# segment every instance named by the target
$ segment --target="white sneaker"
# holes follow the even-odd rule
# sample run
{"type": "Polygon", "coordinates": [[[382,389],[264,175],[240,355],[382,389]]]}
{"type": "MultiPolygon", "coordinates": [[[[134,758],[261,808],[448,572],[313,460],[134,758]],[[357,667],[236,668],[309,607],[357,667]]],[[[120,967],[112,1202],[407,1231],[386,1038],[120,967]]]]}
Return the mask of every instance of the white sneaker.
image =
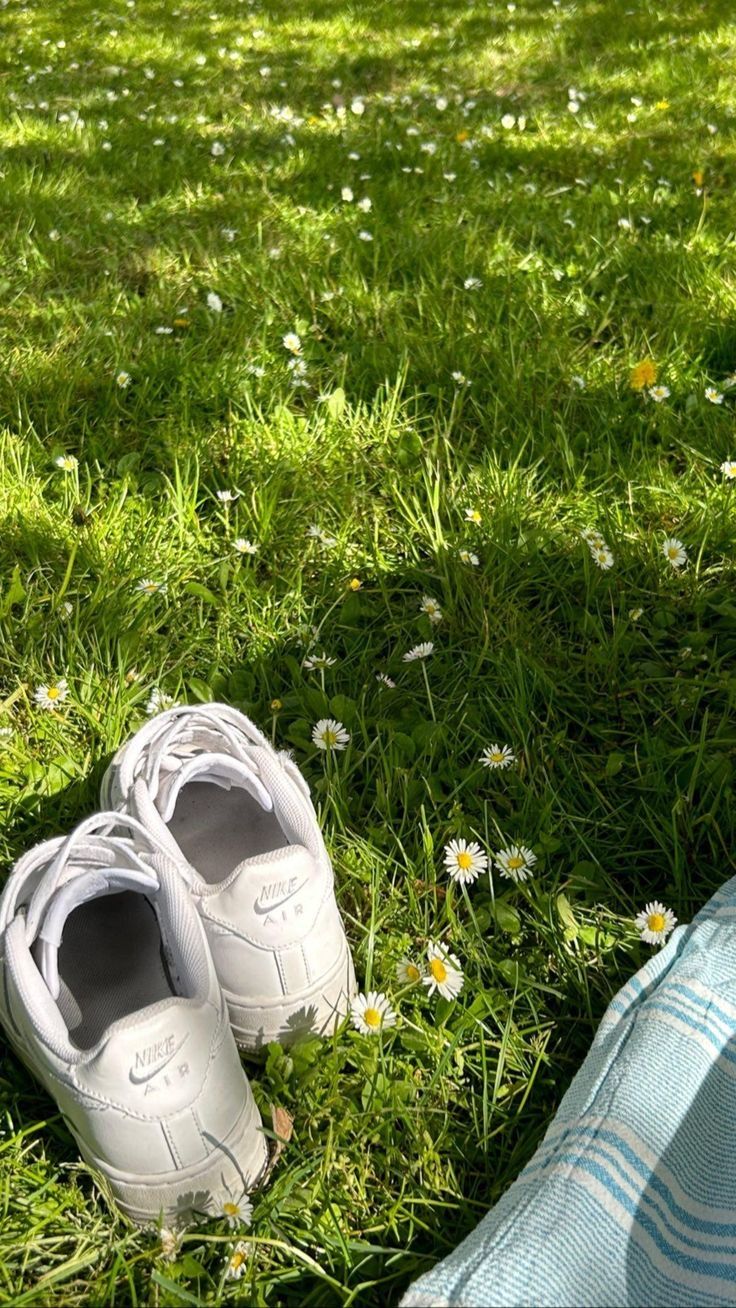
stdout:
{"type": "Polygon", "coordinates": [[[353,964],[335,898],[333,872],[304,779],[288,753],[277,753],[256,726],[238,711],[221,704],[171,708],[150,721],[117,753],[102,783],[102,806],[131,812],[182,863],[205,927],[237,1043],[252,1054],[271,1041],[286,1043],[305,1032],[330,1033],[347,1013],[355,987],[353,964]]]}
{"type": "Polygon", "coordinates": [[[102,1180],[102,1189],[134,1221],[178,1221],[196,1213],[222,1214],[224,1203],[237,1203],[264,1171],[268,1153],[260,1116],[238,1057],[205,934],[180,872],[133,821],[109,812],[83,822],[69,837],[49,840],[19,860],[0,899],[0,1018],[17,1053],[54,1098],[86,1161],[102,1180]],[[106,833],[128,827],[128,837],[106,833]]]}

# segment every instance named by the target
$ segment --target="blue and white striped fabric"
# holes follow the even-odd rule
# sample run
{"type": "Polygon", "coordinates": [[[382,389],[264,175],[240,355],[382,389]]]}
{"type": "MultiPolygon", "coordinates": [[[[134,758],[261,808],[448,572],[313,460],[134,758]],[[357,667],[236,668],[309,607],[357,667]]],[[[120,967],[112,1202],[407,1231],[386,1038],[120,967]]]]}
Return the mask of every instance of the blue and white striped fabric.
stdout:
{"type": "Polygon", "coordinates": [[[688,927],[678,927],[668,942],[615,997],[606,1013],[589,1052],[536,1155],[494,1209],[451,1255],[413,1285],[402,1301],[404,1308],[528,1305],[551,1306],[696,1306],[736,1304],[736,877],[716,894],[688,927]]]}

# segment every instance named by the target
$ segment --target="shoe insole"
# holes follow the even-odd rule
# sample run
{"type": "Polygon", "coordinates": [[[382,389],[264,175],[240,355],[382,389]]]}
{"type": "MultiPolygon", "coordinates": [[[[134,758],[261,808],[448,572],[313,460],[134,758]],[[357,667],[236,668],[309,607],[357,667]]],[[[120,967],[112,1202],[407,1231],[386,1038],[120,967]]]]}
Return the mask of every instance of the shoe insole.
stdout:
{"type": "Polygon", "coordinates": [[[163,959],[161,936],[153,907],[143,894],[128,891],[92,900],[73,910],[66,921],[58,957],[59,976],[61,985],[58,1005],[74,1044],[79,1048],[89,1048],[97,1042],[111,1024],[123,1017],[176,994],[163,959]]]}
{"type": "Polygon", "coordinates": [[[168,825],[171,832],[189,862],[209,884],[215,884],[227,877],[245,858],[282,848],[289,843],[273,812],[265,812],[258,802],[243,789],[236,787],[229,790],[205,781],[193,781],[184,785],[177,798],[176,807],[168,825]]]}

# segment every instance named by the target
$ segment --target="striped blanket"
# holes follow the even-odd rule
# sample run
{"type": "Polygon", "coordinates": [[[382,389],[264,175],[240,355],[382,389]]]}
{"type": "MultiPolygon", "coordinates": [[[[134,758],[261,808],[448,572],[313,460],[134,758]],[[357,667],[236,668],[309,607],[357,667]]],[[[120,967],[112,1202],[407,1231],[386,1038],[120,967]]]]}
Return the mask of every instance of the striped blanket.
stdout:
{"type": "Polygon", "coordinates": [[[495,1305],[584,1306],[736,1305],[736,877],[726,884],[687,927],[677,927],[667,945],[625,985],[609,1006],[589,1052],[536,1155],[494,1209],[451,1255],[412,1285],[402,1302],[405,1308],[495,1305]]]}

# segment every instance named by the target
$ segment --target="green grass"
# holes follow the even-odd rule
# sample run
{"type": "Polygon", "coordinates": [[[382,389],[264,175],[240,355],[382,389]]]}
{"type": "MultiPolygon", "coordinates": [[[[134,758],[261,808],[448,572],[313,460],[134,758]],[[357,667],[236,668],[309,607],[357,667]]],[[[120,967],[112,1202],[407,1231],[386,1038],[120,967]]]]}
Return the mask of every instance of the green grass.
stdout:
{"type": "Polygon", "coordinates": [[[110,752],[143,720],[152,689],[189,702],[219,697],[242,708],[296,754],[320,808],[361,983],[390,993],[401,1023],[377,1043],[348,1030],[253,1070],[258,1102],[291,1112],[295,1133],[255,1211],[246,1277],[222,1286],[230,1233],[217,1223],[187,1233],[176,1262],[163,1262],[155,1239],[111,1217],[52,1104],[10,1055],[0,1066],[0,1304],[386,1304],[465,1235],[533,1153],[613,991],[648,954],[632,927],[637,909],[658,896],[684,921],[734,869],[734,506],[718,465],[736,454],[729,373],[735,368],[733,23],[717,1],[540,3],[314,0],[161,4],[11,3],[3,8],[0,500],[0,781],[3,864],[91,811],[110,752]],[[490,851],[523,840],[539,855],[535,878],[518,889],[495,873],[463,891],[447,882],[441,850],[453,835],[477,839],[490,851]],[[454,1004],[395,987],[395,963],[440,938],[462,959],[466,987],[454,1004]],[[311,747],[311,727],[322,715],[340,718],[352,735],[348,750],[328,761],[311,747]],[[631,366],[651,356],[672,395],[659,405],[630,389],[631,366]],[[496,740],[513,746],[519,764],[498,774],[479,766],[480,749],[496,740]],[[598,528],[616,556],[610,572],[597,570],[579,534],[598,528]],[[56,713],[35,706],[34,688],[64,675],[70,694],[56,713]],[[294,387],[282,336],[299,332],[308,387],[294,387]],[[689,566],[675,573],[661,554],[669,534],[686,543],[689,566]],[[437,648],[425,667],[401,661],[410,646],[432,638],[437,648]],[[423,594],[439,600],[445,619],[435,630],[419,612],[423,594]],[[338,661],[323,673],[303,670],[304,656],[323,649],[338,661]],[[235,536],[258,542],[255,557],[234,554],[235,536]],[[135,590],[144,577],[167,583],[165,595],[135,590]],[[328,548],[306,535],[313,523],[335,539],[328,548]],[[79,459],[69,474],[53,466],[63,452],[79,459]],[[505,114],[527,118],[524,131],[500,125],[505,114]],[[569,86],[588,96],[568,112],[569,86]],[[216,490],[242,492],[227,506],[216,490]]]}

